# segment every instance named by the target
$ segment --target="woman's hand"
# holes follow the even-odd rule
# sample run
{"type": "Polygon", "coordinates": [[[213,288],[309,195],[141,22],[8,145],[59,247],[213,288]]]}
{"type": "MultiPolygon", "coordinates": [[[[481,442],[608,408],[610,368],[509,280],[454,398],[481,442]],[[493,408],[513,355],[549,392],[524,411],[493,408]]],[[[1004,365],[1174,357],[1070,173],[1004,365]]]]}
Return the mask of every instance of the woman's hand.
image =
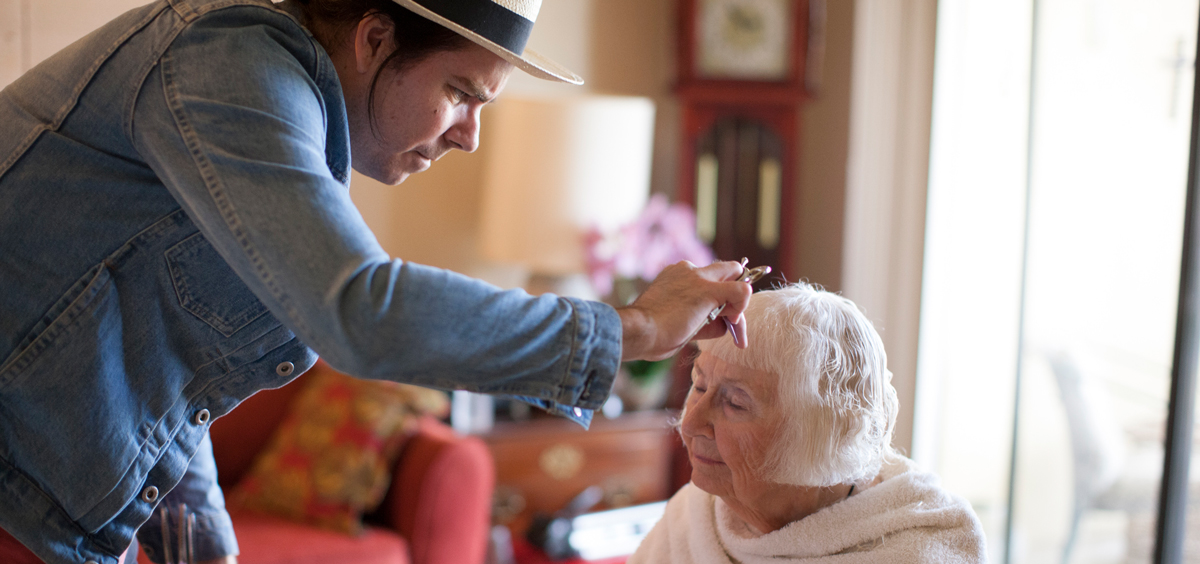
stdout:
{"type": "Polygon", "coordinates": [[[633,304],[617,310],[622,320],[623,338],[622,360],[659,360],[673,355],[693,338],[704,339],[719,337],[726,332],[726,324],[721,318],[729,318],[741,349],[747,346],[746,327],[742,314],[749,302],[752,290],[748,283],[735,281],[743,272],[743,267],[737,262],[717,262],[705,267],[697,267],[685,261],[670,266],[663,270],[633,304]],[[717,320],[709,322],[708,315],[721,305],[725,306],[717,320]]]}

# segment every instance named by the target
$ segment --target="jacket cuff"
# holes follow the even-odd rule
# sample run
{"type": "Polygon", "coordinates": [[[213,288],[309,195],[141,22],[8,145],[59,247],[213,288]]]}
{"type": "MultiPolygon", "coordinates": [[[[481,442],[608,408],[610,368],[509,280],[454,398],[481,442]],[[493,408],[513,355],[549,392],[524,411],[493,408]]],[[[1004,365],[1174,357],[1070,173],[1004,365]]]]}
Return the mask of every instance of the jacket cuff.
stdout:
{"type": "Polygon", "coordinates": [[[595,410],[603,406],[611,391],[620,365],[622,350],[622,330],[620,318],[615,309],[607,304],[571,298],[571,302],[575,309],[577,326],[572,353],[570,369],[572,381],[582,382],[582,390],[574,405],[581,408],[595,410]]]}
{"type": "Polygon", "coordinates": [[[610,395],[621,360],[622,328],[620,318],[615,309],[604,303],[571,298],[566,298],[573,306],[576,325],[567,378],[562,387],[562,396],[554,402],[529,401],[533,398],[518,398],[576,422],[585,428],[589,427],[594,410],[601,408],[610,395]]]}

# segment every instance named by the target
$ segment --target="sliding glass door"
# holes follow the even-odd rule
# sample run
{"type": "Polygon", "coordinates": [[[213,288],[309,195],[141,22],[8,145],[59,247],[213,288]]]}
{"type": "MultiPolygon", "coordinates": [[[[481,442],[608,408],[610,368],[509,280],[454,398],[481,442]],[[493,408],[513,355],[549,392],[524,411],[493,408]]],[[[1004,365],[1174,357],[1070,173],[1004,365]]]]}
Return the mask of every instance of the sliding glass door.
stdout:
{"type": "MultiPolygon", "coordinates": [[[[1196,50],[1198,0],[1038,0],[1034,1],[942,0],[940,5],[918,398],[915,458],[941,472],[947,487],[969,499],[984,522],[992,558],[996,562],[1151,562],[1156,532],[1176,329],[1196,50]]],[[[1188,538],[1200,543],[1200,515],[1187,523],[1188,538]]],[[[1200,563],[1200,549],[1186,553],[1200,563]]]]}

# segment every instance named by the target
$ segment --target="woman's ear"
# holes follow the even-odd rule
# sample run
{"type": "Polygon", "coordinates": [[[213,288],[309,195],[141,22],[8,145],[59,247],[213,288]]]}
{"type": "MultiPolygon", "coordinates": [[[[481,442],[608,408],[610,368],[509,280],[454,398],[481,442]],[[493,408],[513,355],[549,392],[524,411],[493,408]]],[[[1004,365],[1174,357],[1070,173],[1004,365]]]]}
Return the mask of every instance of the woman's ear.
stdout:
{"type": "Polygon", "coordinates": [[[353,46],[356,70],[360,73],[373,75],[392,52],[394,27],[391,21],[377,13],[369,13],[360,20],[353,35],[353,46]]]}

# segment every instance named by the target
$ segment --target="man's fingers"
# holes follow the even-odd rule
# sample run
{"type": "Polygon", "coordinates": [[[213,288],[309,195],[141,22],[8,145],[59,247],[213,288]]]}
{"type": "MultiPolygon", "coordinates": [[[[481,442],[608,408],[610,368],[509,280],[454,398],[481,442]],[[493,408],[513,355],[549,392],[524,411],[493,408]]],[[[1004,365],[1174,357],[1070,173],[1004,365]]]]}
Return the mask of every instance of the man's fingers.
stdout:
{"type": "Polygon", "coordinates": [[[722,318],[718,318],[716,321],[705,323],[692,339],[699,340],[704,340],[718,338],[725,334],[727,330],[727,326],[722,318]]]}
{"type": "Polygon", "coordinates": [[[739,262],[729,261],[718,261],[704,267],[698,268],[697,271],[705,278],[712,281],[727,281],[735,279],[743,273],[743,268],[739,262]]]}
{"type": "Polygon", "coordinates": [[[720,284],[716,297],[726,306],[722,311],[722,316],[730,318],[732,320],[740,317],[749,304],[750,298],[753,292],[751,285],[744,282],[731,281],[720,284]]]}
{"type": "MultiPolygon", "coordinates": [[[[748,345],[747,329],[744,312],[748,306],[753,290],[749,283],[735,281],[720,283],[717,297],[724,306],[721,312],[719,321],[710,323],[699,332],[696,338],[718,338],[726,332],[721,329],[731,330],[737,347],[745,349],[748,345]],[[725,319],[730,320],[726,324],[725,319]]],[[[737,263],[732,263],[740,270],[741,266],[737,263]]]]}
{"type": "Polygon", "coordinates": [[[748,283],[736,281],[745,271],[741,263],[729,261],[716,262],[701,268],[684,261],[666,267],[632,305],[618,310],[622,314],[623,358],[629,360],[638,358],[651,359],[664,358],[692,339],[708,339],[720,337],[728,330],[732,331],[740,347],[745,347],[747,330],[743,315],[753,290],[748,283]],[[710,322],[706,317],[716,308],[722,308],[721,319],[710,322]]]}

